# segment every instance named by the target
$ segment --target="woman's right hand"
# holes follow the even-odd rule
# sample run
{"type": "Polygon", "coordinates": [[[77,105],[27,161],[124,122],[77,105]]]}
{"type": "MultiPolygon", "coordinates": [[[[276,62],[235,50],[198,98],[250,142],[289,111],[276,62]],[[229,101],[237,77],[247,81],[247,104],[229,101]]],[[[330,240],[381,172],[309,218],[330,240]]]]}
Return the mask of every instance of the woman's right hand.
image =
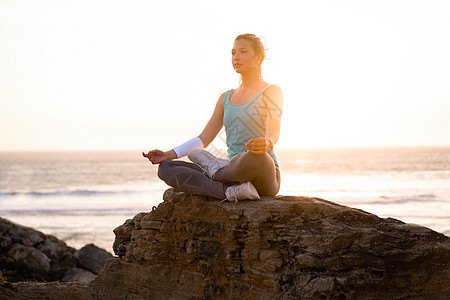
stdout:
{"type": "Polygon", "coordinates": [[[167,153],[157,149],[156,149],[148,152],[147,154],[143,152],[142,155],[146,158],[153,164],[159,164],[161,161],[170,159],[172,158],[169,158],[167,153]]]}

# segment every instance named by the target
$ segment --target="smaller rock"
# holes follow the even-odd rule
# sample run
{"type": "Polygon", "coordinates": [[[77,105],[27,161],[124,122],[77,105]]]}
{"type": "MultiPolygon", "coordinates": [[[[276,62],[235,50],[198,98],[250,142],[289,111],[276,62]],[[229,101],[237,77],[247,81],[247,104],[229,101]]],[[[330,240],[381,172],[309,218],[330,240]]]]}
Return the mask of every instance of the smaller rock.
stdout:
{"type": "Polygon", "coordinates": [[[10,238],[6,236],[2,235],[0,235],[0,251],[6,248],[12,244],[12,242],[10,238]]]}
{"type": "Polygon", "coordinates": [[[76,252],[75,255],[78,259],[78,263],[82,268],[90,271],[97,275],[101,271],[106,260],[114,257],[110,253],[105,250],[98,247],[93,244],[88,244],[76,252]]]}
{"type": "Polygon", "coordinates": [[[89,271],[84,270],[79,268],[72,268],[71,270],[67,271],[61,281],[64,282],[81,282],[88,283],[92,281],[96,276],[96,275],[89,271]]]}
{"type": "Polygon", "coordinates": [[[53,259],[59,260],[63,260],[64,257],[69,253],[74,253],[75,249],[68,247],[66,243],[65,242],[60,240],[53,236],[49,235],[45,240],[45,241],[37,246],[37,248],[49,257],[53,259]]]}
{"type": "Polygon", "coordinates": [[[23,245],[18,244],[14,244],[8,252],[8,256],[15,260],[18,263],[25,266],[29,269],[40,270],[47,272],[50,270],[50,259],[43,253],[37,249],[32,247],[28,247],[23,245]]]}
{"type": "Polygon", "coordinates": [[[26,246],[33,246],[40,243],[44,241],[45,235],[41,232],[35,230],[29,227],[19,225],[8,220],[0,217],[0,233],[1,235],[9,238],[14,243],[22,244],[26,246]]]}
{"type": "MultiPolygon", "coordinates": [[[[4,218],[0,217],[0,275],[8,278],[8,282],[20,282],[29,280],[42,281],[58,281],[62,279],[69,269],[76,267],[88,269],[89,271],[97,273],[101,270],[106,259],[113,256],[109,253],[93,245],[79,251],[74,248],[70,247],[63,241],[51,235],[47,235],[31,228],[14,223],[4,218]],[[79,257],[83,259],[79,262],[79,257]]],[[[0,291],[0,300],[3,299],[0,291]]]]}

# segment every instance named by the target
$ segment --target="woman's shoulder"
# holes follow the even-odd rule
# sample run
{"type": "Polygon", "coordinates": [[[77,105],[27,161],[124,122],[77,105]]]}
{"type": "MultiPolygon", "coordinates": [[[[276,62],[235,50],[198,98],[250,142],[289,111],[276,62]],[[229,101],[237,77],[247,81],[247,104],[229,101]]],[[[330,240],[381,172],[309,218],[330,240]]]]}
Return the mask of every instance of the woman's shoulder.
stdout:
{"type": "Polygon", "coordinates": [[[224,92],[220,95],[220,96],[217,102],[217,105],[221,106],[222,108],[224,105],[225,96],[232,90],[228,90],[224,92]]]}
{"type": "Polygon", "coordinates": [[[226,91],[221,94],[218,100],[218,101],[222,102],[227,94],[231,92],[232,90],[230,89],[226,91]]]}
{"type": "Polygon", "coordinates": [[[280,87],[278,85],[274,84],[271,84],[267,86],[263,93],[266,96],[273,97],[277,97],[277,98],[281,97],[282,99],[282,91],[280,87]]]}
{"type": "Polygon", "coordinates": [[[283,103],[283,95],[281,89],[278,85],[272,84],[265,90],[262,97],[266,107],[270,107],[271,110],[277,110],[281,112],[282,111],[283,103]]]}
{"type": "Polygon", "coordinates": [[[281,91],[281,88],[276,84],[270,84],[268,83],[266,87],[264,92],[268,92],[281,91]]]}

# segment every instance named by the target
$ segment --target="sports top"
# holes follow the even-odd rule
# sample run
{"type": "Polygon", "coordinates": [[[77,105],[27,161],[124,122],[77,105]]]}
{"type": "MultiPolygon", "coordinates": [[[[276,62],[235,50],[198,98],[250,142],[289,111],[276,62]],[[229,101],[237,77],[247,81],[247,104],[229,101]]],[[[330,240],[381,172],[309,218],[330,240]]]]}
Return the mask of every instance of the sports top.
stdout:
{"type": "MultiPolygon", "coordinates": [[[[224,109],[223,123],[225,127],[226,135],[226,142],[228,149],[228,158],[230,159],[239,153],[245,151],[245,144],[251,139],[266,136],[266,121],[268,114],[267,106],[262,97],[264,92],[270,85],[269,85],[248,101],[238,104],[234,104],[229,101],[231,90],[227,91],[223,99],[223,111],[224,109]]],[[[268,153],[274,161],[275,166],[279,171],[279,166],[274,151],[271,149],[268,153]]]]}

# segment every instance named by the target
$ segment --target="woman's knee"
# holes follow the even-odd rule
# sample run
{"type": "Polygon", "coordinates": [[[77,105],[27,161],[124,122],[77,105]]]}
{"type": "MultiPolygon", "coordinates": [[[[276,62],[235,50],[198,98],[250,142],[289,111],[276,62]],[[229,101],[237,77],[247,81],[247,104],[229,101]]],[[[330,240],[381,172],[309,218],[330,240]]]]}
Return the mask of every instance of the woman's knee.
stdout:
{"type": "Polygon", "coordinates": [[[254,168],[262,167],[262,168],[274,165],[273,161],[270,155],[266,152],[263,154],[256,154],[250,151],[246,151],[244,155],[242,162],[244,162],[248,165],[254,168]]]}
{"type": "Polygon", "coordinates": [[[278,182],[259,182],[255,184],[254,184],[257,189],[257,190],[261,197],[262,196],[266,196],[273,197],[278,193],[280,188],[279,184],[276,183],[278,182]]]}
{"type": "Polygon", "coordinates": [[[268,158],[272,159],[271,158],[267,151],[266,153],[261,154],[255,154],[254,152],[250,151],[246,151],[244,155],[250,157],[255,160],[264,160],[268,158]]]}
{"type": "Polygon", "coordinates": [[[168,179],[170,166],[170,161],[168,160],[164,160],[159,163],[158,170],[157,174],[160,179],[164,181],[168,179]]]}

